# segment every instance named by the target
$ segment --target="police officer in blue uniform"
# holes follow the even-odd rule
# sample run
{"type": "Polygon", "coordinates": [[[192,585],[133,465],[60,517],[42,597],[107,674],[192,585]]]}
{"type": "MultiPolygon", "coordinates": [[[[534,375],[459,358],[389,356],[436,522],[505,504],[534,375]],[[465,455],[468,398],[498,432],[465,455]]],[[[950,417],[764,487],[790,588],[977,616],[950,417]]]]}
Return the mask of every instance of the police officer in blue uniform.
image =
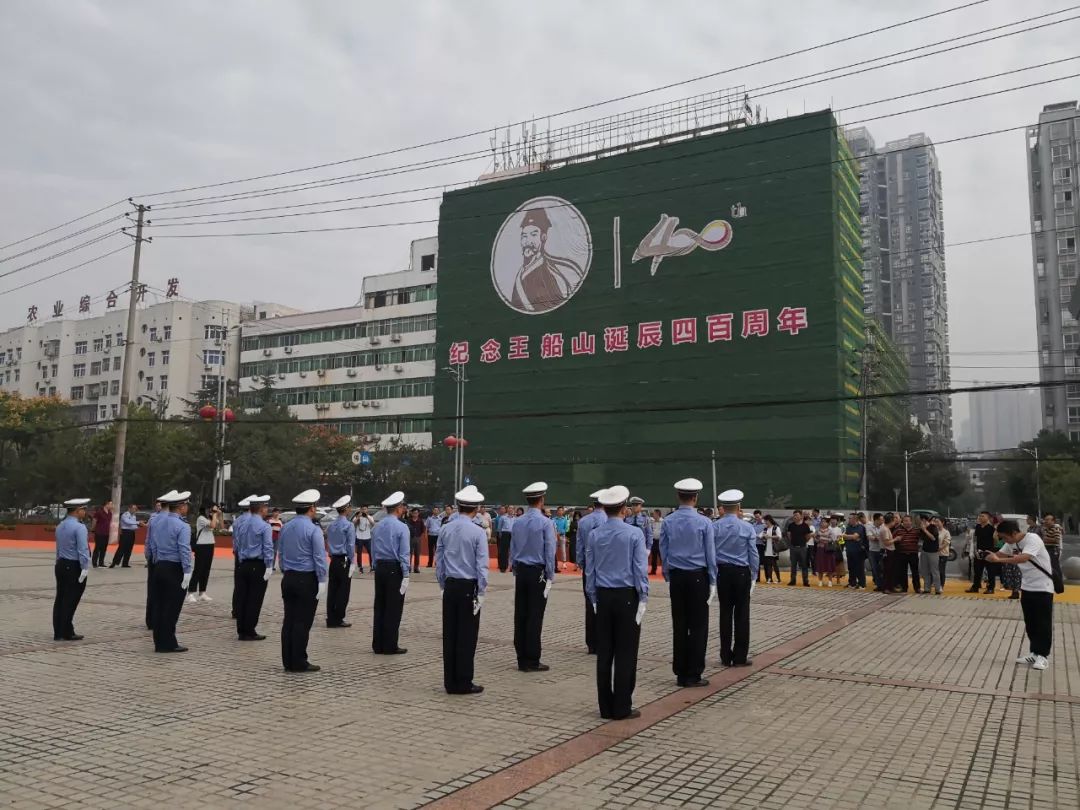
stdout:
{"type": "Polygon", "coordinates": [[[647,513],[643,511],[644,499],[634,496],[628,500],[629,512],[624,521],[641,529],[645,535],[646,547],[650,554],[651,574],[656,574],[658,565],[657,556],[658,538],[653,538],[651,523],[647,513]]]}
{"type": "Polygon", "coordinates": [[[350,628],[352,623],[344,621],[351,590],[351,578],[355,574],[357,567],[353,560],[353,552],[356,546],[356,531],[351,519],[351,497],[346,495],[334,502],[332,507],[338,511],[338,518],[327,528],[327,546],[330,558],[326,627],[331,628],[350,628]]]}
{"type": "Polygon", "coordinates": [[[68,516],[56,527],[56,559],[54,567],[56,586],[52,620],[55,641],[67,640],[72,641],[82,640],[83,636],[74,632],[73,618],[86,586],[86,582],[91,564],[87,529],[84,523],[88,498],[75,498],[63,502],[68,516]]]}
{"type": "Polygon", "coordinates": [[[405,595],[409,585],[410,567],[410,531],[402,519],[406,512],[405,495],[398,490],[381,502],[387,515],[377,523],[372,534],[371,556],[375,570],[375,587],[372,648],[375,653],[388,655],[405,654],[408,650],[398,645],[405,595]]]}
{"type": "Polygon", "coordinates": [[[581,518],[578,523],[575,554],[575,562],[582,575],[583,594],[585,595],[585,640],[588,654],[595,654],[595,635],[596,615],[587,593],[587,575],[588,539],[592,531],[598,526],[606,522],[607,517],[599,502],[598,498],[603,489],[591,493],[589,497],[593,502],[593,511],[581,518]]]}
{"type": "Polygon", "coordinates": [[[590,533],[587,562],[588,596],[596,613],[597,675],[598,702],[601,718],[616,720],[639,717],[641,712],[631,706],[635,686],[641,622],[645,613],[649,592],[647,565],[648,555],[642,530],[624,522],[629,490],[620,485],[600,492],[599,501],[608,519],[590,533]]]}
{"type": "Polygon", "coordinates": [[[168,509],[155,523],[152,549],[153,561],[152,588],[153,609],[152,622],[155,653],[187,652],[187,648],[179,644],[176,637],[176,628],[193,570],[193,557],[191,547],[191,528],[186,520],[189,506],[190,492],[173,490],[161,499],[168,509]]]}
{"type": "Polygon", "coordinates": [[[720,609],[720,661],[725,666],[749,666],[752,662],[748,657],[750,630],[750,596],[753,591],[758,562],[757,540],[755,528],[741,518],[741,503],[744,496],[740,490],[732,489],[720,494],[718,500],[724,514],[714,524],[714,539],[717,568],[717,586],[720,609]]]}
{"type": "Polygon", "coordinates": [[[147,630],[153,630],[152,618],[153,610],[153,545],[154,525],[157,520],[168,514],[163,502],[160,498],[155,501],[155,510],[147,522],[147,530],[144,545],[144,557],[147,570],[147,592],[145,614],[145,625],[147,630]]]}
{"type": "Polygon", "coordinates": [[[510,563],[515,579],[514,642],[519,670],[525,672],[540,672],[550,670],[549,666],[541,662],[541,642],[543,621],[547,600],[553,584],[556,540],[553,522],[543,514],[547,483],[535,482],[523,490],[529,508],[524,515],[514,521],[511,540],[510,563]]]}
{"type": "Polygon", "coordinates": [[[240,641],[260,641],[266,638],[256,631],[268,584],[273,572],[274,551],[271,526],[264,519],[270,495],[259,496],[253,495],[248,498],[249,510],[242,521],[238,520],[234,523],[233,544],[238,564],[238,570],[235,581],[236,605],[236,622],[238,637],[240,641]]]}
{"type": "Polygon", "coordinates": [[[709,608],[716,594],[716,562],[712,523],[696,511],[698,495],[704,485],[699,480],[688,478],[676,482],[675,487],[679,507],[665,518],[661,528],[659,544],[663,576],[670,585],[670,597],[673,631],[673,670],[680,687],[707,687],[709,682],[701,677],[705,667],[708,628],[709,608]]]}
{"type": "Polygon", "coordinates": [[[282,578],[281,590],[284,606],[284,615],[281,633],[282,663],[285,671],[298,673],[319,671],[320,667],[309,663],[307,652],[310,630],[316,614],[318,603],[326,594],[328,573],[324,537],[321,529],[314,519],[314,508],[320,497],[318,490],[309,489],[292,498],[297,516],[284,525],[279,535],[279,555],[282,578]]]}
{"type": "Polygon", "coordinates": [[[484,688],[473,683],[475,654],[480,620],[479,614],[486,596],[488,564],[488,545],[486,531],[472,522],[472,517],[483,502],[483,495],[471,484],[455,495],[459,513],[441,528],[440,541],[436,548],[435,569],[442,596],[442,612],[444,687],[448,694],[480,694],[484,688]]]}
{"type": "Polygon", "coordinates": [[[433,507],[429,515],[424,522],[428,536],[428,558],[427,567],[432,568],[436,557],[438,541],[440,536],[443,522],[443,518],[438,509],[433,507]]]}
{"type": "Polygon", "coordinates": [[[234,586],[231,607],[231,618],[237,619],[239,615],[238,607],[240,588],[239,584],[240,572],[240,561],[237,543],[237,538],[249,516],[250,505],[253,498],[258,498],[257,494],[253,494],[237,502],[238,509],[245,510],[237,515],[231,526],[232,536],[232,547],[234,559],[234,586]]]}

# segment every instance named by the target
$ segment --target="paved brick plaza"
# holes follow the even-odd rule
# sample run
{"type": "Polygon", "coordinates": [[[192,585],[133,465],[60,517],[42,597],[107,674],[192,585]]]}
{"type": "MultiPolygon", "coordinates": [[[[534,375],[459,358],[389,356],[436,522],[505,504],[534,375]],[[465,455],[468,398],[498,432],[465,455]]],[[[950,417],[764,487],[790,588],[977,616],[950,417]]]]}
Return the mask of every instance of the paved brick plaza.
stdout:
{"type": "MultiPolygon", "coordinates": [[[[271,638],[260,644],[239,644],[229,614],[231,560],[217,558],[211,584],[214,603],[184,606],[178,637],[192,649],[187,655],[156,656],[142,622],[145,569],[94,570],[75,621],[83,643],[51,641],[52,551],[0,548],[0,668],[6,693],[0,708],[0,805],[18,807],[231,806],[239,802],[286,807],[518,807],[973,808],[1076,808],[1080,801],[1080,606],[1058,604],[1051,669],[1041,674],[1011,663],[1023,649],[1019,605],[1004,600],[886,596],[786,587],[759,588],[753,598],[753,668],[713,673],[709,690],[676,690],[670,667],[670,624],[666,586],[655,583],[643,634],[636,703],[644,712],[639,720],[603,724],[596,712],[593,659],[583,653],[581,580],[560,578],[551,596],[543,637],[549,674],[517,673],[513,654],[511,578],[494,573],[481,627],[476,680],[488,688],[480,697],[451,697],[442,693],[438,589],[426,568],[408,592],[402,638],[409,655],[385,658],[370,654],[371,575],[354,580],[350,630],[326,630],[319,615],[312,635],[311,660],[325,668],[315,675],[282,673],[277,636],[281,616],[280,579],[272,580],[260,628],[271,638]]],[[[708,661],[718,659],[712,638],[708,661]]]]}

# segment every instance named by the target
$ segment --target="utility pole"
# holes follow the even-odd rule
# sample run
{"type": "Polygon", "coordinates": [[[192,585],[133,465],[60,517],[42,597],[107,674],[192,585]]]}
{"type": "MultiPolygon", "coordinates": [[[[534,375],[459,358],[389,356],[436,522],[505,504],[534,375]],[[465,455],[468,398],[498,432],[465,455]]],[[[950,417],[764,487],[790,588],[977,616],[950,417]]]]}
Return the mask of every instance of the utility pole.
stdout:
{"type": "Polygon", "coordinates": [[[863,511],[868,510],[868,438],[867,434],[868,426],[868,399],[869,387],[872,380],[872,369],[873,353],[875,345],[873,332],[866,326],[864,348],[862,354],[862,369],[860,391],[861,396],[860,477],[859,508],[863,511]]]}
{"type": "Polygon", "coordinates": [[[119,411],[112,478],[111,499],[113,503],[113,512],[110,527],[110,543],[116,543],[119,536],[119,516],[123,510],[121,500],[122,496],[129,409],[130,394],[134,369],[134,339],[137,329],[137,306],[139,295],[139,279],[141,251],[144,216],[149,207],[138,203],[133,262],[123,357],[119,411]]]}

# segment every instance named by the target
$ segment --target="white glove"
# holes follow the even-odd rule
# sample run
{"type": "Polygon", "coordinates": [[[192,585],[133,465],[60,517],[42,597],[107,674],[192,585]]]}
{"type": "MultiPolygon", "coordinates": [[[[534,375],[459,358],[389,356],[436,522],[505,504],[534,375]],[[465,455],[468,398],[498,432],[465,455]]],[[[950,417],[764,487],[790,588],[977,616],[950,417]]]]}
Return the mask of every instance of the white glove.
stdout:
{"type": "Polygon", "coordinates": [[[82,569],[78,579],[78,583],[82,583],[85,582],[88,576],[88,569],[82,569]]]}
{"type": "Polygon", "coordinates": [[[598,604],[593,602],[592,606],[594,611],[594,615],[598,613],[598,604]]]}
{"type": "Polygon", "coordinates": [[[553,586],[553,580],[547,580],[543,593],[544,600],[548,599],[551,590],[553,586]]]}
{"type": "Polygon", "coordinates": [[[717,586],[713,583],[710,587],[709,595],[706,604],[710,607],[717,595],[717,586]]]}
{"type": "Polygon", "coordinates": [[[752,595],[755,589],[756,584],[756,580],[752,580],[751,583],[749,593],[752,595]]]}
{"type": "Polygon", "coordinates": [[[317,593],[316,597],[317,601],[321,601],[324,596],[326,595],[328,586],[327,581],[318,583],[317,593]]]}
{"type": "Polygon", "coordinates": [[[400,586],[399,593],[404,596],[408,590],[409,584],[409,577],[404,577],[400,586]]]}
{"type": "Polygon", "coordinates": [[[485,599],[485,595],[479,595],[474,599],[473,606],[473,615],[477,615],[480,611],[483,605],[485,599]]]}
{"type": "Polygon", "coordinates": [[[646,611],[647,606],[647,602],[640,602],[637,611],[635,619],[636,624],[640,626],[643,617],[646,611]]]}
{"type": "Polygon", "coordinates": [[[182,579],[181,586],[182,590],[187,591],[192,575],[191,573],[185,573],[182,579]]]}
{"type": "Polygon", "coordinates": [[[272,576],[273,571],[273,567],[267,567],[265,571],[263,576],[264,582],[269,582],[272,576]]]}
{"type": "Polygon", "coordinates": [[[353,578],[358,570],[357,565],[354,563],[349,566],[348,578],[353,578]]]}

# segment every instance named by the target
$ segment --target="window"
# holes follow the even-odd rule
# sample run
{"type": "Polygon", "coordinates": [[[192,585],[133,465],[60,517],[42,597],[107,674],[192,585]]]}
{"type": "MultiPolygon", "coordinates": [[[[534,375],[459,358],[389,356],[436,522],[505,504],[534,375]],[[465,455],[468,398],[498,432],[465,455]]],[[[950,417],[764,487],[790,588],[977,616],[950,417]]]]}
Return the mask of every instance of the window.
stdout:
{"type": "Polygon", "coordinates": [[[422,272],[430,271],[435,269],[435,261],[436,257],[435,254],[425,254],[421,256],[421,266],[420,268],[422,272]]]}
{"type": "Polygon", "coordinates": [[[1067,410],[1068,418],[1068,422],[1071,424],[1080,424],[1080,406],[1068,406],[1067,410]]]}
{"type": "Polygon", "coordinates": [[[56,377],[58,373],[58,365],[53,363],[50,367],[52,377],[56,377]]]}
{"type": "Polygon", "coordinates": [[[1050,124],[1050,138],[1053,140],[1068,139],[1070,135],[1069,122],[1065,121],[1060,122],[1055,122],[1050,124]]]}
{"type": "Polygon", "coordinates": [[[146,377],[146,391],[150,392],[154,390],[154,377],[146,377]]]}
{"type": "Polygon", "coordinates": [[[161,350],[161,365],[169,365],[170,355],[171,354],[170,350],[161,350]]]}
{"type": "Polygon", "coordinates": [[[102,365],[101,361],[94,361],[91,363],[90,372],[90,376],[97,376],[101,374],[102,365]]]}
{"type": "Polygon", "coordinates": [[[111,404],[110,407],[110,413],[111,417],[116,418],[119,412],[119,408],[118,404],[111,404]]]}
{"type": "Polygon", "coordinates": [[[168,375],[162,375],[159,379],[159,389],[163,391],[167,390],[168,386],[168,375]]]}
{"type": "Polygon", "coordinates": [[[84,390],[82,386],[73,386],[70,391],[70,399],[73,401],[79,401],[83,400],[84,390]]]}
{"type": "Polygon", "coordinates": [[[1037,261],[1036,263],[1037,277],[1041,279],[1045,277],[1045,261],[1037,261]]]}
{"type": "Polygon", "coordinates": [[[1066,397],[1072,399],[1080,399],[1080,383],[1068,383],[1066,386],[1066,397]]]}
{"type": "Polygon", "coordinates": [[[57,388],[54,386],[50,386],[48,390],[48,396],[52,397],[56,396],[57,388]]]}
{"type": "Polygon", "coordinates": [[[218,350],[203,350],[203,361],[204,365],[212,365],[225,366],[225,352],[218,350]]]}
{"type": "Polygon", "coordinates": [[[1053,179],[1055,184],[1070,184],[1072,181],[1072,171],[1071,167],[1058,167],[1053,169],[1053,179]]]}
{"type": "Polygon", "coordinates": [[[119,371],[121,367],[121,358],[122,357],[118,356],[113,358],[113,371],[119,371]]]}
{"type": "Polygon", "coordinates": [[[123,346],[123,332],[116,332],[116,343],[117,347],[123,346]]]}
{"type": "Polygon", "coordinates": [[[1075,214],[1071,213],[1064,214],[1057,214],[1055,217],[1055,228],[1058,229],[1075,227],[1076,223],[1075,218],[1075,214]]]}
{"type": "Polygon", "coordinates": [[[100,352],[103,350],[104,342],[104,338],[95,338],[92,345],[92,350],[95,352],[100,352]]]}
{"type": "Polygon", "coordinates": [[[1051,145],[1051,158],[1053,162],[1066,161],[1071,159],[1071,149],[1070,145],[1066,143],[1066,144],[1051,145]]]}
{"type": "Polygon", "coordinates": [[[204,328],[204,339],[209,340],[223,340],[227,338],[228,334],[228,330],[225,326],[211,325],[206,325],[204,328]]]}
{"type": "Polygon", "coordinates": [[[75,344],[75,355],[85,355],[87,352],[87,341],[77,341],[75,344]]]}
{"type": "Polygon", "coordinates": [[[86,364],[73,364],[73,377],[77,378],[86,376],[86,364]]]}
{"type": "Polygon", "coordinates": [[[112,345],[112,335],[105,335],[104,342],[104,349],[111,349],[112,345]]]}
{"type": "Polygon", "coordinates": [[[158,331],[156,327],[151,327],[149,330],[149,341],[157,341],[158,337],[157,336],[157,331],[158,331]]]}
{"type": "Polygon", "coordinates": [[[1067,332],[1063,334],[1063,345],[1065,349],[1076,349],[1080,344],[1080,333],[1072,332],[1067,332]]]}
{"type": "Polygon", "coordinates": [[[19,368],[16,368],[14,372],[14,381],[17,382],[21,379],[20,378],[21,373],[19,368]]]}
{"type": "Polygon", "coordinates": [[[216,388],[219,386],[219,377],[215,375],[208,375],[204,374],[201,378],[201,389],[216,388]]]}
{"type": "Polygon", "coordinates": [[[1070,235],[1068,236],[1059,236],[1057,239],[1057,247],[1059,255],[1076,255],[1076,239],[1074,235],[1070,235]]]}
{"type": "Polygon", "coordinates": [[[154,367],[156,362],[156,352],[149,352],[147,355],[147,365],[150,367],[154,367]]]}
{"type": "Polygon", "coordinates": [[[167,341],[171,340],[172,333],[172,329],[171,325],[164,325],[163,328],[163,340],[167,341]]]}
{"type": "Polygon", "coordinates": [[[1059,275],[1062,280],[1071,279],[1076,279],[1077,275],[1077,263],[1074,261],[1067,261],[1059,263],[1059,275]]]}
{"type": "Polygon", "coordinates": [[[1071,301],[1072,295],[1073,285],[1069,284],[1062,284],[1059,288],[1059,300],[1061,304],[1067,304],[1071,301]]]}
{"type": "Polygon", "coordinates": [[[120,380],[114,380],[110,382],[110,387],[109,391],[110,395],[119,395],[120,391],[120,380]]]}
{"type": "Polygon", "coordinates": [[[99,405],[99,419],[103,419],[107,418],[107,414],[108,410],[106,405],[99,405]]]}

